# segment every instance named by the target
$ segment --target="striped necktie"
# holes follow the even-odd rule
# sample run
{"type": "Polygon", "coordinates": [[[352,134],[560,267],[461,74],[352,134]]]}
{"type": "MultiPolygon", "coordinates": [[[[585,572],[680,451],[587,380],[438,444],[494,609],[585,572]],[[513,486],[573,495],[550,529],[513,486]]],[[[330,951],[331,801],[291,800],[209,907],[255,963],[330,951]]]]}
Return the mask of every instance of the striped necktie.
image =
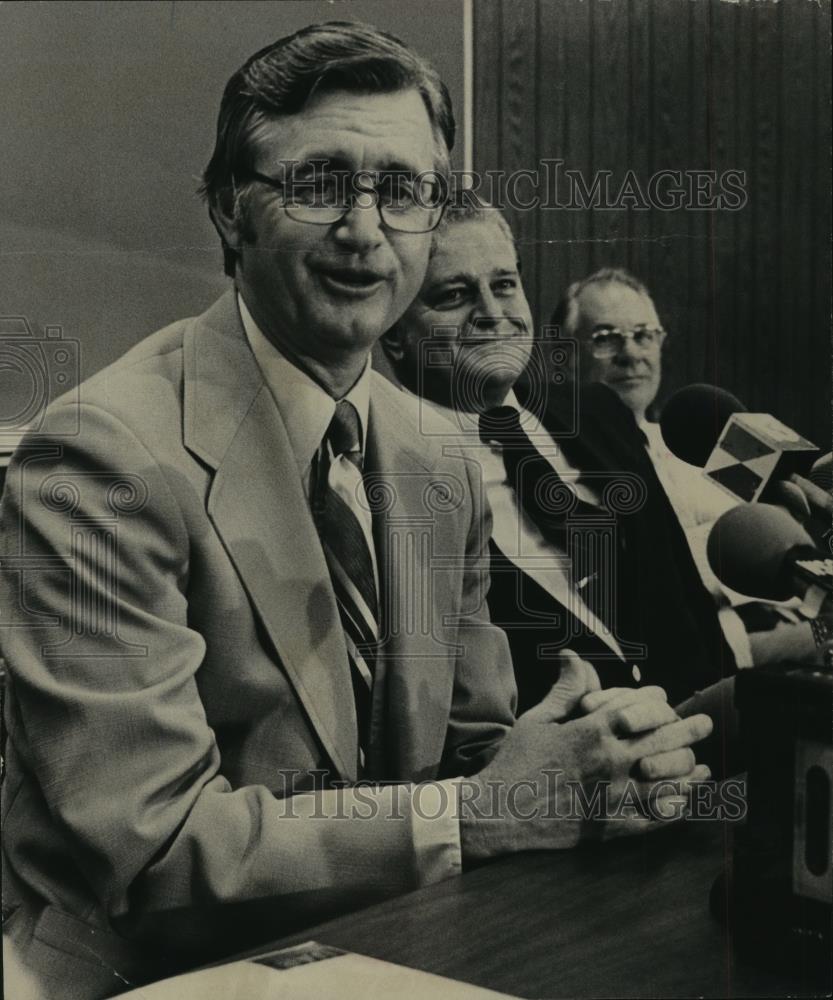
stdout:
{"type": "Polygon", "coordinates": [[[363,482],[359,419],[356,409],[349,401],[342,400],[338,404],[319,451],[313,512],[332,581],[347,647],[355,699],[359,739],[359,757],[362,767],[369,739],[374,671],[380,631],[377,577],[373,553],[372,522],[363,482]]]}

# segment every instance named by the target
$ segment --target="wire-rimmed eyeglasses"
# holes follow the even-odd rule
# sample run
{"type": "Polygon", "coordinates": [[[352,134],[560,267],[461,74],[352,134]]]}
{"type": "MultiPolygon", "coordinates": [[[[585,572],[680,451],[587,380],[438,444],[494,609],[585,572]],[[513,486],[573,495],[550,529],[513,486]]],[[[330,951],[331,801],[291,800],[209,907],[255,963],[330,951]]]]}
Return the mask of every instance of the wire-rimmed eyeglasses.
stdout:
{"type": "Polygon", "coordinates": [[[590,341],[591,352],[594,358],[611,358],[622,351],[627,341],[633,341],[634,345],[642,351],[647,352],[661,345],[666,335],[666,331],[660,327],[653,327],[639,326],[633,329],[629,330],[614,327],[595,331],[591,334],[590,341]]]}
{"type": "Polygon", "coordinates": [[[283,209],[288,217],[298,222],[317,225],[331,225],[340,221],[355,207],[378,208],[383,224],[394,231],[416,234],[430,232],[440,224],[447,201],[447,187],[441,176],[432,171],[416,176],[408,171],[366,171],[356,174],[345,171],[315,172],[309,176],[292,177],[285,181],[251,170],[245,170],[238,175],[240,180],[261,182],[279,192],[283,209]]]}

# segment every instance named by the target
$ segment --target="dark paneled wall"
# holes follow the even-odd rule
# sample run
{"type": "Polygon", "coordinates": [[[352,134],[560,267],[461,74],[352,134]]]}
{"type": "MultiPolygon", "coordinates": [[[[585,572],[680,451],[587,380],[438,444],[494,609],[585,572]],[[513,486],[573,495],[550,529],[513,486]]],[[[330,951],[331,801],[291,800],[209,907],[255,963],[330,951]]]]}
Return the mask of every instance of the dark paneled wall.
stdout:
{"type": "MultiPolygon", "coordinates": [[[[474,0],[475,33],[474,144],[476,170],[536,168],[544,158],[563,160],[562,170],[579,170],[589,188],[595,172],[609,170],[612,202],[631,169],[644,196],[651,176],[662,170],[745,171],[746,203],[738,210],[619,208],[508,210],[520,238],[528,293],[538,320],[545,321],[566,284],[603,265],[627,266],[651,286],[665,325],[673,333],[663,392],[695,380],[716,382],[734,390],[751,408],[770,411],[828,448],[830,435],[830,5],[828,0],[741,0],[474,0]]],[[[550,201],[567,205],[569,192],[550,187],[550,201]]],[[[527,199],[533,184],[525,182],[518,190],[527,199]]]]}

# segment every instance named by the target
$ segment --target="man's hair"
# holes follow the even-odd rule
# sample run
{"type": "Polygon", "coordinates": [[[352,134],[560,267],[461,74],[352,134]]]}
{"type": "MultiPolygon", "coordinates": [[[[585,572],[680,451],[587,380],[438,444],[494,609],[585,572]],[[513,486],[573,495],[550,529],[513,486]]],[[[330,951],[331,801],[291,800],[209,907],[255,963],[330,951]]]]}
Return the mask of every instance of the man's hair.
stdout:
{"type": "Polygon", "coordinates": [[[451,226],[469,221],[482,222],[494,222],[500,230],[509,240],[516,249],[516,239],[509,222],[500,210],[492,206],[472,193],[470,200],[464,196],[458,202],[448,203],[440,224],[434,232],[432,247],[432,254],[443,235],[451,226]]]}
{"type": "Polygon", "coordinates": [[[646,286],[627,270],[620,268],[603,268],[569,286],[553,312],[550,323],[568,335],[574,335],[578,325],[580,314],[578,299],[582,291],[592,284],[618,284],[626,286],[650,299],[650,294],[646,286]]]}
{"type": "MultiPolygon", "coordinates": [[[[440,224],[432,233],[431,255],[435,253],[443,236],[451,227],[468,222],[494,223],[510,242],[517,253],[515,237],[510,225],[502,212],[485,201],[472,194],[471,199],[461,199],[457,202],[448,203],[440,224]]],[[[396,375],[401,377],[402,365],[391,356],[389,345],[383,336],[380,342],[383,350],[396,375]]],[[[393,331],[400,330],[404,315],[389,329],[393,331]]]]}
{"type": "MultiPolygon", "coordinates": [[[[448,171],[448,153],[454,146],[455,123],[448,89],[432,67],[394,36],[361,22],[333,21],[309,26],[258,51],[231,77],[225,88],[218,116],[215,148],[203,175],[200,193],[206,198],[213,221],[213,210],[220,198],[232,191],[234,210],[238,211],[234,174],[252,165],[255,132],[264,120],[297,113],[316,95],[342,90],[357,93],[392,93],[410,89],[420,92],[439,147],[438,169],[448,171]]],[[[226,274],[233,274],[238,252],[227,244],[221,233],[226,274]]]]}

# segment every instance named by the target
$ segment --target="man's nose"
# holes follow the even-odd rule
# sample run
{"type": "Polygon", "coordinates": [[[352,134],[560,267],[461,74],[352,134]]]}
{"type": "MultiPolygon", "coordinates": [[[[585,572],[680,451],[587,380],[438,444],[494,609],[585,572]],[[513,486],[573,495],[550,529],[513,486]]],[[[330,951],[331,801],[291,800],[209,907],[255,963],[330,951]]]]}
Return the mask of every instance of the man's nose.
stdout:
{"type": "Polygon", "coordinates": [[[380,211],[376,199],[363,194],[353,202],[353,203],[342,219],[337,223],[335,235],[340,242],[354,250],[365,251],[380,244],[384,238],[380,211]]]}
{"type": "Polygon", "coordinates": [[[645,353],[637,344],[634,337],[624,337],[621,349],[617,352],[616,359],[622,364],[629,364],[635,361],[644,359],[645,353]]]}
{"type": "Polygon", "coordinates": [[[497,300],[489,287],[480,287],[470,317],[472,325],[484,329],[491,329],[499,325],[503,317],[503,312],[497,300]]]}

